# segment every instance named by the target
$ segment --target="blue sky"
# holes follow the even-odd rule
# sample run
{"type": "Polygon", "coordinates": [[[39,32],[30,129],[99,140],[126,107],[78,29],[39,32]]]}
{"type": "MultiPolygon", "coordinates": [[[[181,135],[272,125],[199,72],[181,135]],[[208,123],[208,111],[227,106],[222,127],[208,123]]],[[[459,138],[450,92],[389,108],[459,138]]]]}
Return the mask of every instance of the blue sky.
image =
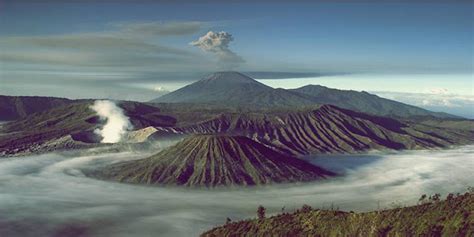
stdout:
{"type": "MultiPolygon", "coordinates": [[[[0,93],[5,94],[48,94],[63,96],[58,88],[72,85],[75,89],[68,93],[72,97],[107,97],[145,100],[155,97],[163,90],[173,90],[210,72],[231,68],[238,71],[303,72],[344,75],[371,75],[362,80],[357,76],[347,77],[343,88],[364,89],[368,91],[427,94],[438,92],[470,99],[473,94],[473,7],[471,1],[380,1],[319,1],[292,3],[281,1],[276,3],[268,1],[234,1],[230,4],[216,1],[203,1],[199,3],[180,1],[110,1],[101,4],[92,0],[67,2],[49,0],[32,2],[20,1],[0,1],[0,93]],[[189,44],[210,31],[231,33],[234,38],[223,51],[203,50],[203,46],[194,46],[189,44]],[[385,80],[386,89],[375,86],[379,80],[385,80]],[[437,84],[437,80],[454,81],[453,86],[448,83],[437,84]],[[240,59],[229,64],[229,54],[240,59]],[[432,77],[416,75],[437,75],[432,77]]],[[[293,88],[300,79],[285,79],[274,85],[293,88]]],[[[307,82],[338,87],[331,80],[315,78],[307,82]]]]}

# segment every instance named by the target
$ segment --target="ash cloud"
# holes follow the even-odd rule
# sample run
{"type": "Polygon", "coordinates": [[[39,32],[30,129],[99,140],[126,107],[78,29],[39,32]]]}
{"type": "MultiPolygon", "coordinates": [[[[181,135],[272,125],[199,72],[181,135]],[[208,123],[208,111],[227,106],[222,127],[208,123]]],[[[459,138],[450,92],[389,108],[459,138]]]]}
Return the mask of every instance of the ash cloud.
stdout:
{"type": "Polygon", "coordinates": [[[122,109],[115,104],[114,102],[106,100],[97,100],[91,107],[100,117],[102,119],[106,121],[105,125],[100,129],[96,129],[94,132],[102,137],[101,143],[116,143],[120,141],[122,137],[126,132],[132,128],[131,124],[128,117],[124,114],[122,109]]]}
{"type": "Polygon", "coordinates": [[[224,31],[218,32],[210,31],[203,36],[201,36],[198,40],[190,42],[190,45],[195,46],[206,52],[214,54],[217,58],[222,66],[229,68],[235,67],[240,64],[245,62],[241,57],[229,49],[229,44],[234,40],[233,36],[229,33],[224,31]]]}

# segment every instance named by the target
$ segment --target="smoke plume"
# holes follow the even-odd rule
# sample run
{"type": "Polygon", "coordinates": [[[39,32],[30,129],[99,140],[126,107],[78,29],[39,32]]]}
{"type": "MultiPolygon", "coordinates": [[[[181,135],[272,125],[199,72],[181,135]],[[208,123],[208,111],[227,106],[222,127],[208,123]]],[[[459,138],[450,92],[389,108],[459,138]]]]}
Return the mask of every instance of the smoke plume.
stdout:
{"type": "Polygon", "coordinates": [[[229,49],[229,43],[234,40],[231,34],[223,31],[217,33],[209,30],[209,32],[195,41],[193,41],[189,44],[198,47],[204,51],[209,52],[215,54],[218,59],[220,63],[228,67],[234,67],[241,63],[245,62],[241,57],[229,49]]]}
{"type": "Polygon", "coordinates": [[[126,131],[132,128],[131,124],[128,117],[124,115],[123,110],[114,103],[114,102],[106,100],[97,100],[91,107],[100,117],[102,119],[106,121],[105,125],[100,129],[96,129],[94,132],[102,137],[101,143],[116,143],[120,141],[122,136],[126,133],[126,131]]]}

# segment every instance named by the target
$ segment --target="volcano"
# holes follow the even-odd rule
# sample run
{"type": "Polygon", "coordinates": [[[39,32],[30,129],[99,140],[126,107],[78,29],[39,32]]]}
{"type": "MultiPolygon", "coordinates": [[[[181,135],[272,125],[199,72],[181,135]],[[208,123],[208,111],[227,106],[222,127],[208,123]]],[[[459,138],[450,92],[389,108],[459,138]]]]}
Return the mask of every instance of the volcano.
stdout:
{"type": "Polygon", "coordinates": [[[275,183],[302,182],[325,178],[335,174],[294,157],[280,153],[264,145],[242,136],[208,135],[196,135],[187,138],[173,146],[148,158],[136,161],[130,161],[111,165],[95,174],[101,178],[133,183],[190,186],[204,186],[208,187],[221,186],[240,186],[259,185],[275,183]]]}

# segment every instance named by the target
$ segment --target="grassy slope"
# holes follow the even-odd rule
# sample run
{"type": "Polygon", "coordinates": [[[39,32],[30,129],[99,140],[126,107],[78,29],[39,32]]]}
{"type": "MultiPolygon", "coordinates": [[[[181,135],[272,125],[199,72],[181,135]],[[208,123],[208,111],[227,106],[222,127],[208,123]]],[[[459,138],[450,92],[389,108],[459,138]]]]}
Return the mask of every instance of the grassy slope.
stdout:
{"type": "Polygon", "coordinates": [[[378,236],[474,236],[474,193],[467,193],[451,200],[425,204],[409,207],[363,213],[352,213],[339,211],[319,210],[300,210],[291,214],[282,214],[260,220],[255,219],[233,222],[210,230],[201,235],[206,237],[223,236],[361,236],[365,237],[378,236]]]}
{"type": "Polygon", "coordinates": [[[296,158],[285,155],[272,150],[246,137],[213,135],[199,135],[187,138],[175,145],[162,151],[151,157],[142,160],[125,162],[112,165],[92,175],[107,179],[111,179],[124,182],[149,184],[195,186],[246,185],[257,185],[273,183],[308,181],[327,177],[334,174],[296,158]]]}
{"type": "Polygon", "coordinates": [[[54,109],[30,115],[23,119],[6,124],[2,129],[3,134],[0,135],[0,152],[7,154],[11,154],[33,150],[37,147],[46,142],[72,134],[88,130],[93,130],[97,125],[92,122],[87,122],[96,115],[89,107],[92,103],[84,102],[79,103],[74,103],[58,107],[54,109]]]}

